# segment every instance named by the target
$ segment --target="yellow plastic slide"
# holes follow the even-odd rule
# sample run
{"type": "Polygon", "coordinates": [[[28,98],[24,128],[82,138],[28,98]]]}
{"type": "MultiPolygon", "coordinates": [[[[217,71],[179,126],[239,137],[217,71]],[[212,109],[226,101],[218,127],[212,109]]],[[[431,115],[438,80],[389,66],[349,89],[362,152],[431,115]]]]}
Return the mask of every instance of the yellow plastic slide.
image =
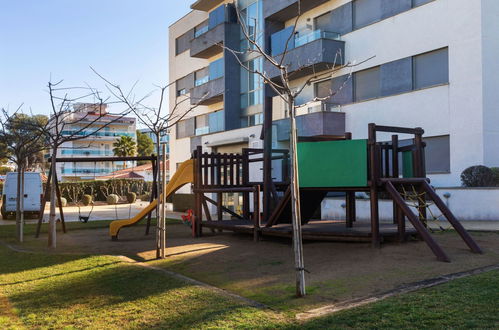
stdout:
{"type": "MultiPolygon", "coordinates": [[[[191,159],[184,162],[180,165],[168,184],[166,186],[163,193],[166,193],[166,197],[168,197],[175,192],[184,185],[189,183],[193,183],[194,179],[194,160],[191,159]]],[[[132,218],[123,220],[118,220],[111,222],[110,226],[110,230],[109,234],[113,239],[117,239],[120,229],[124,227],[133,225],[141,220],[156,208],[158,202],[158,198],[152,202],[138,214],[132,218]]],[[[163,198],[161,194],[160,199],[163,198]]]]}

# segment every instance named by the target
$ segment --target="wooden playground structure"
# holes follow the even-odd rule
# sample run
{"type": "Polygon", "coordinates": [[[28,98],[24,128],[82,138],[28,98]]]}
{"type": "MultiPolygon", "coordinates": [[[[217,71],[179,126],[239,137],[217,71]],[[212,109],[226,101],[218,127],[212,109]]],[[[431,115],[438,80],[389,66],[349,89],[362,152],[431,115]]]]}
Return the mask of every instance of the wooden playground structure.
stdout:
{"type": "MultiPolygon", "coordinates": [[[[425,171],[423,129],[380,126],[370,123],[368,139],[352,140],[351,134],[330,141],[300,142],[298,148],[302,229],[303,239],[312,240],[371,241],[376,248],[386,239],[395,239],[404,243],[412,234],[424,240],[440,261],[451,261],[426,228],[429,201],[437,207],[473,252],[482,254],[481,250],[430,185],[425,171]],[[313,216],[328,192],[343,192],[346,199],[346,218],[344,222],[315,220],[313,216]],[[371,218],[370,225],[356,223],[356,192],[367,192],[370,197],[371,218]],[[380,194],[390,197],[393,202],[393,224],[380,223],[379,214],[380,194]],[[391,134],[391,141],[378,142],[379,133],[391,134]],[[418,201],[417,211],[413,212],[406,202],[411,199],[418,201]],[[410,135],[410,139],[399,140],[399,134],[410,135]],[[406,219],[412,224],[411,228],[406,228],[406,219]]],[[[215,232],[221,230],[250,233],[258,240],[260,236],[273,236],[292,237],[290,192],[289,187],[289,156],[287,150],[272,150],[272,164],[280,170],[279,178],[270,182],[252,179],[250,168],[255,169],[264,162],[262,149],[243,149],[242,154],[222,154],[202,152],[202,148],[198,147],[193,154],[194,166],[193,190],[195,197],[193,236],[201,236],[205,227],[215,232]],[[224,193],[242,194],[242,214],[223,206],[222,197],[224,193]],[[262,216],[261,193],[266,185],[270,185],[271,212],[267,212],[268,216],[262,216]],[[217,211],[215,220],[210,210],[211,203],[217,211]],[[224,219],[224,214],[230,215],[232,219],[224,219]]]]}

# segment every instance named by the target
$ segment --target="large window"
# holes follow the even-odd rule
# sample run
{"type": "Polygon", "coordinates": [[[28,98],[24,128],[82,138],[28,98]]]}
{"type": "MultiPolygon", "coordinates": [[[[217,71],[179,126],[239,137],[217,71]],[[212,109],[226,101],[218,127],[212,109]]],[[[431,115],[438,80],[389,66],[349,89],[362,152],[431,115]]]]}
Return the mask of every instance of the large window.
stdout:
{"type": "Polygon", "coordinates": [[[382,16],[382,9],[381,0],[354,0],[353,3],[354,29],[358,29],[380,20],[382,16]]]}
{"type": "Polygon", "coordinates": [[[208,22],[209,21],[205,21],[194,28],[194,38],[196,38],[202,35],[207,32],[208,32],[209,29],[208,22]]]}
{"type": "Polygon", "coordinates": [[[195,135],[202,135],[212,133],[219,132],[224,130],[224,110],[220,110],[208,114],[197,116],[195,119],[195,135]]]}
{"type": "Polygon", "coordinates": [[[189,31],[176,39],[176,55],[178,55],[190,49],[190,41],[192,38],[192,31],[189,31]]]}
{"type": "MultiPolygon", "coordinates": [[[[264,32],[263,7],[262,0],[240,0],[238,2],[241,20],[250,39],[257,42],[259,45],[263,46],[264,36],[264,32]]],[[[241,51],[249,50],[249,43],[244,34],[241,27],[241,51]]]]}
{"type": "Polygon", "coordinates": [[[449,82],[448,48],[438,50],[416,56],[413,59],[414,83],[414,88],[419,89],[444,84],[449,82]]]}
{"type": "Polygon", "coordinates": [[[426,144],[425,153],[425,160],[426,172],[430,174],[449,173],[450,171],[450,140],[449,135],[444,135],[446,136],[441,136],[424,138],[423,140],[426,144]]]}
{"type": "Polygon", "coordinates": [[[263,88],[264,86],[262,77],[258,74],[252,72],[257,71],[262,72],[263,61],[261,57],[244,63],[244,67],[241,67],[241,108],[244,109],[254,105],[263,104],[263,88]],[[248,68],[249,70],[245,69],[248,68]]]}
{"type": "Polygon", "coordinates": [[[179,139],[194,136],[195,130],[195,118],[188,118],[190,119],[183,120],[178,122],[176,126],[176,135],[177,139],[179,139]]]}
{"type": "Polygon", "coordinates": [[[376,98],[380,96],[380,67],[375,67],[373,68],[357,72],[354,75],[354,100],[359,101],[371,99],[376,98]]]}
{"type": "Polygon", "coordinates": [[[225,64],[224,58],[221,58],[209,64],[209,80],[214,80],[220,78],[224,76],[224,62],[225,64]]]}
{"type": "Polygon", "coordinates": [[[328,80],[317,82],[314,87],[315,91],[314,90],[315,97],[320,98],[326,98],[331,97],[332,91],[332,83],[331,79],[328,79],[328,80]]]}

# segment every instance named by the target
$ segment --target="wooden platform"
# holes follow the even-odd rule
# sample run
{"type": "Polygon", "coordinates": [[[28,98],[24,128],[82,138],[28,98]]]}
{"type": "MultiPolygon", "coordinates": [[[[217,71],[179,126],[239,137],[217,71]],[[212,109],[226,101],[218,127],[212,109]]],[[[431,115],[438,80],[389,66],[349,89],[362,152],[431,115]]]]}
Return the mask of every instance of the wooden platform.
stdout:
{"type": "MultiPolygon", "coordinates": [[[[311,221],[302,227],[303,235],[303,240],[326,241],[352,241],[371,242],[371,231],[370,224],[366,222],[356,222],[352,228],[347,228],[344,221],[311,221]]],[[[222,221],[206,221],[202,223],[202,226],[207,228],[252,234],[254,230],[252,222],[243,220],[224,220],[222,221]]],[[[292,237],[292,228],[291,224],[281,224],[268,228],[263,224],[259,231],[264,236],[292,237]]],[[[389,223],[380,223],[380,236],[385,240],[393,240],[398,238],[397,225],[389,223]]],[[[416,230],[409,226],[406,230],[406,235],[409,236],[416,234],[416,230]]]]}

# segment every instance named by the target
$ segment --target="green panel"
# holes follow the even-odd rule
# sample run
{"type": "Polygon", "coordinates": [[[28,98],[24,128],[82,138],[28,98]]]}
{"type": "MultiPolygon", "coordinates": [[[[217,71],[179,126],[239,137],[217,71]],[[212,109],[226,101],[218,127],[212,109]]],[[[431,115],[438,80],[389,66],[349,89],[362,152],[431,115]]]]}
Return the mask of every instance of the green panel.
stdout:
{"type": "Polygon", "coordinates": [[[299,178],[301,187],[332,187],[367,187],[368,174],[367,140],[347,140],[344,141],[310,142],[298,143],[299,178]]]}
{"type": "Polygon", "coordinates": [[[402,171],[404,179],[405,178],[410,178],[414,177],[413,164],[413,152],[411,151],[406,151],[402,153],[402,161],[403,167],[402,171]]]}

